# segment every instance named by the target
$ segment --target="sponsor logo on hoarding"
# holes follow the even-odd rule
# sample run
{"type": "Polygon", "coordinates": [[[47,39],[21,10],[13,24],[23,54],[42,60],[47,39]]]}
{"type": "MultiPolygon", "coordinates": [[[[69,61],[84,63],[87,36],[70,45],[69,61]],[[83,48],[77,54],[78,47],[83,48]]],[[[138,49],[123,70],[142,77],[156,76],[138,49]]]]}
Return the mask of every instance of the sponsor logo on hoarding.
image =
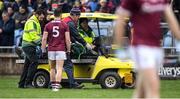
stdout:
{"type": "Polygon", "coordinates": [[[161,67],[159,71],[159,75],[162,76],[174,76],[172,77],[180,76],[180,67],[161,67]]]}

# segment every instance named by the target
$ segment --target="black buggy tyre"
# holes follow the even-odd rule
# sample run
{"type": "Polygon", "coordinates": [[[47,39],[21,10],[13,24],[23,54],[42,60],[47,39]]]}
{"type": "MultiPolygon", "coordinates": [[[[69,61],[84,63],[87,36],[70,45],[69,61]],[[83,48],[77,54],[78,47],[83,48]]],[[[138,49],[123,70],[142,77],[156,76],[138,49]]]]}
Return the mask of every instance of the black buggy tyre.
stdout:
{"type": "Polygon", "coordinates": [[[35,74],[33,82],[34,82],[34,86],[37,88],[47,88],[49,84],[50,78],[49,73],[48,73],[44,71],[37,71],[39,72],[35,72],[37,73],[35,74]]]}
{"type": "Polygon", "coordinates": [[[112,72],[108,71],[110,72],[106,72],[101,75],[100,80],[101,87],[105,89],[116,89],[120,87],[121,85],[121,78],[116,72],[112,72]]]}

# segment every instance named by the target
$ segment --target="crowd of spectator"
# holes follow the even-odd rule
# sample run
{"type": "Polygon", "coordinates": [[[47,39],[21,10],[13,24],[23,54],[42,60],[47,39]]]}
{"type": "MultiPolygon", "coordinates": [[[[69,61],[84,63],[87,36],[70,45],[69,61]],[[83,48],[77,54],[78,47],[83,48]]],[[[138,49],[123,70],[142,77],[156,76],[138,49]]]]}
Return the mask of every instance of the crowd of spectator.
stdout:
{"type": "Polygon", "coordinates": [[[79,7],[82,13],[83,12],[97,12],[110,13],[114,13],[116,8],[120,4],[120,0],[0,0],[0,42],[0,46],[19,46],[21,41],[21,36],[23,32],[24,25],[26,21],[33,13],[35,11],[38,9],[42,9],[47,12],[47,19],[40,22],[42,27],[43,28],[45,24],[49,21],[50,21],[49,16],[49,15],[53,14],[53,10],[59,7],[61,8],[63,13],[68,13],[72,7],[79,7]]]}
{"type": "MultiPolygon", "coordinates": [[[[115,13],[116,8],[121,4],[119,3],[123,0],[0,0],[0,46],[19,46],[21,41],[21,36],[23,32],[24,25],[26,21],[33,13],[35,11],[38,9],[43,9],[47,14],[47,18],[41,22],[40,21],[42,28],[42,31],[46,23],[50,21],[50,17],[49,16],[53,14],[54,9],[58,8],[59,7],[61,8],[63,13],[68,13],[72,7],[79,7],[82,13],[83,12],[96,12],[111,13],[115,13]]],[[[177,2],[172,5],[176,7],[179,12],[179,2],[178,4],[177,2]]],[[[179,13],[177,15],[178,17],[176,18],[180,19],[179,17],[179,13]]],[[[180,0],[173,0],[176,1],[180,1],[180,0]]]]}

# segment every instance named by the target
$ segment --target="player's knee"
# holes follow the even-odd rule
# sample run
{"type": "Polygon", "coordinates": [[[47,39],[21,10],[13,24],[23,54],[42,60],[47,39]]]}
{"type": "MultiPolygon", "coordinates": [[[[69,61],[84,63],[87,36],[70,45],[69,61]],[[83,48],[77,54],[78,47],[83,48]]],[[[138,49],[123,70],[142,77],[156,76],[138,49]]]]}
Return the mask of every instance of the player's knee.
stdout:
{"type": "Polygon", "coordinates": [[[151,85],[150,89],[151,87],[151,92],[155,93],[159,92],[159,83],[156,79],[155,81],[152,81],[151,85]]]}

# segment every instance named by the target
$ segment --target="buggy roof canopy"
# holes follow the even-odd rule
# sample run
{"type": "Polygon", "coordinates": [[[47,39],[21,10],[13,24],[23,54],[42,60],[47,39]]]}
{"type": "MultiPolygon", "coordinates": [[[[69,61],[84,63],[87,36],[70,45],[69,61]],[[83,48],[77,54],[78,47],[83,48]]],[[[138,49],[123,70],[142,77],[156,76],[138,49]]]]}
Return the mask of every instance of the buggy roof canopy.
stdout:
{"type": "MultiPolygon", "coordinates": [[[[81,13],[80,18],[93,18],[106,19],[115,19],[118,17],[114,14],[104,13],[81,13]]],[[[71,14],[67,13],[63,13],[62,15],[62,19],[63,18],[67,17],[71,14]]]]}

